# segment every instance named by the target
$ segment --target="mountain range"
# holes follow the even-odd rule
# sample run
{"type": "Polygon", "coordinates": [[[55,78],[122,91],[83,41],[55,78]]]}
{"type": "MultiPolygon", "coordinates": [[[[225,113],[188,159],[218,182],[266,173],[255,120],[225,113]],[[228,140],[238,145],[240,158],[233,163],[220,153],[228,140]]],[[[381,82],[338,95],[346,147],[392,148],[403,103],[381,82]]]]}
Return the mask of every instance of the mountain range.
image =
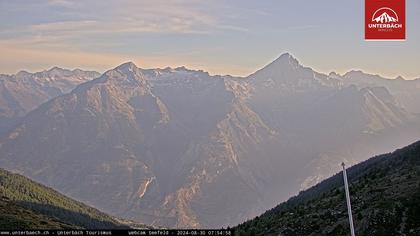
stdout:
{"type": "Polygon", "coordinates": [[[24,115],[50,99],[69,92],[81,83],[94,79],[100,75],[98,72],[90,71],[84,71],[77,69],[71,71],[55,67],[48,70],[34,73],[30,73],[25,71],[21,71],[14,75],[8,75],[0,74],[0,135],[5,133],[15,126],[24,115]]]}
{"type": "MultiPolygon", "coordinates": [[[[159,69],[141,69],[131,62],[125,63],[98,76],[95,72],[77,78],[84,81],[62,89],[53,96],[39,100],[41,104],[22,109],[9,102],[6,110],[18,110],[14,124],[7,129],[0,140],[0,167],[18,172],[105,212],[150,225],[183,228],[199,227],[210,228],[237,224],[261,213],[302,189],[308,188],[336,171],[342,161],[356,163],[378,153],[387,152],[420,138],[420,80],[388,79],[358,71],[352,71],[342,76],[335,73],[323,74],[302,65],[287,52],[265,67],[246,77],[214,76],[199,70],[190,70],[184,67],[159,69]]],[[[11,98],[0,90],[0,97],[11,98]]],[[[16,89],[17,93],[27,94],[24,90],[16,89]]]]}

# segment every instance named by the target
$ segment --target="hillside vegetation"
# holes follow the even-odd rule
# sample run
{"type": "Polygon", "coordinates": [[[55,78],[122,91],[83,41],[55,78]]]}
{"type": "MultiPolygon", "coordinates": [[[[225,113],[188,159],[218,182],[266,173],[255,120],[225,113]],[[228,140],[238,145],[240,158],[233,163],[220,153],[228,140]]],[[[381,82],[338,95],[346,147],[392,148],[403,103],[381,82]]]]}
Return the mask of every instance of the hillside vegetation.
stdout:
{"type": "Polygon", "coordinates": [[[7,229],[11,230],[22,229],[107,229],[128,228],[128,226],[124,225],[114,218],[84,204],[71,199],[49,188],[35,182],[23,176],[0,169],[0,229],[7,229]]]}
{"type": "MultiPolygon", "coordinates": [[[[348,169],[348,173],[353,214],[356,235],[420,235],[420,141],[409,146],[398,150],[392,153],[377,156],[348,169]]],[[[342,173],[341,172],[305,191],[261,215],[236,227],[236,235],[350,235],[343,183],[342,173]]]]}

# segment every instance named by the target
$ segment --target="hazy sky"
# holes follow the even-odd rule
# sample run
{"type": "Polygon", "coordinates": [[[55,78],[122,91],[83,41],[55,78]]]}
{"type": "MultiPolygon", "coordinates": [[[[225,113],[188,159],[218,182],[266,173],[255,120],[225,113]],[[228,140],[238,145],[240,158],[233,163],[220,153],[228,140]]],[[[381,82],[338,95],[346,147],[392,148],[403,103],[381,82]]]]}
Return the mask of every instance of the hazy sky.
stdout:
{"type": "Polygon", "coordinates": [[[402,75],[407,78],[420,78],[420,0],[406,0],[407,8],[407,40],[403,42],[364,42],[364,0],[275,0],[271,1],[255,0],[146,0],[83,0],[78,1],[64,0],[0,0],[0,73],[14,73],[22,69],[35,71],[57,66],[68,68],[94,69],[102,72],[126,61],[133,61],[140,67],[146,68],[184,65],[189,68],[206,70],[213,74],[247,75],[278,57],[281,53],[290,52],[303,64],[321,72],[335,71],[342,73],[352,69],[358,69],[391,77],[402,75]]]}

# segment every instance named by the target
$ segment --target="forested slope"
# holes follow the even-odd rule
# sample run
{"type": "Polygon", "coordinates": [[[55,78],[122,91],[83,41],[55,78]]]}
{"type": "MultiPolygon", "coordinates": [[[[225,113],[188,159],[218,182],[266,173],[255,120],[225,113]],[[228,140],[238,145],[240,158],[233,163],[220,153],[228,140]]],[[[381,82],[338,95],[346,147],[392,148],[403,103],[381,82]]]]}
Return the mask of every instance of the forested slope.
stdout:
{"type": "MultiPolygon", "coordinates": [[[[348,169],[348,173],[355,229],[357,235],[420,235],[420,141],[391,153],[374,157],[348,169]]],[[[349,228],[342,174],[341,172],[305,191],[261,215],[236,227],[236,235],[349,235],[349,228]]]]}
{"type": "Polygon", "coordinates": [[[0,169],[0,229],[72,229],[76,228],[95,229],[105,229],[128,228],[128,226],[122,224],[118,220],[95,209],[65,196],[52,189],[37,183],[23,176],[0,169]]]}

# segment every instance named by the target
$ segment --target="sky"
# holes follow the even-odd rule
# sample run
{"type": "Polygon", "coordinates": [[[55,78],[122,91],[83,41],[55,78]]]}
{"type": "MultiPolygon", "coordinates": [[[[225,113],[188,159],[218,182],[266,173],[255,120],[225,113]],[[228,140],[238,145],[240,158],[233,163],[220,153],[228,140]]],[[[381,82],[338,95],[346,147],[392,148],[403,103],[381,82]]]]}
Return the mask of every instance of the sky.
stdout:
{"type": "Polygon", "coordinates": [[[246,76],[272,61],[285,52],[290,53],[304,65],[312,68],[317,71],[327,73],[334,71],[342,74],[351,70],[359,70],[392,78],[401,75],[407,79],[420,78],[420,0],[406,0],[407,41],[392,42],[364,41],[364,0],[271,0],[146,0],[0,0],[0,73],[12,74],[21,70],[39,71],[56,66],[73,69],[78,68],[103,72],[127,61],[132,61],[140,68],[157,68],[185,66],[192,69],[201,69],[214,74],[227,74],[239,76],[246,76]]]}

